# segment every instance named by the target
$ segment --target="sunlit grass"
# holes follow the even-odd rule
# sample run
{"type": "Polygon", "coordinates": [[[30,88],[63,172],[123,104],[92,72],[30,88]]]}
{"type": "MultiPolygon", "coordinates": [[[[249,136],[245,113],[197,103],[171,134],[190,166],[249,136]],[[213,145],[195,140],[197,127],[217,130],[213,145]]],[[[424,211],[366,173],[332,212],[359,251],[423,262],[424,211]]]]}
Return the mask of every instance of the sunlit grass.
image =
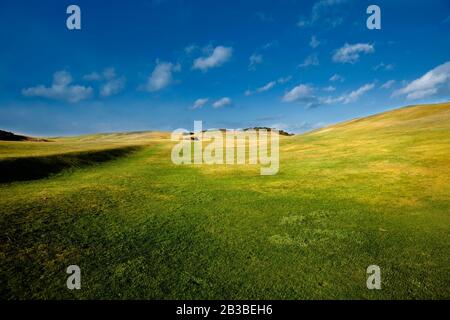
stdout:
{"type": "Polygon", "coordinates": [[[184,298],[208,299],[259,298],[297,299],[320,298],[445,298],[449,299],[450,255],[450,103],[407,108],[334,126],[303,135],[282,138],[280,142],[280,172],[273,176],[260,176],[259,165],[202,165],[174,166],[170,159],[172,145],[167,133],[137,133],[133,135],[102,135],[55,139],[50,143],[0,143],[0,157],[47,156],[72,152],[84,152],[139,145],[136,151],[95,165],[77,166],[43,179],[0,184],[0,294],[2,298],[151,298],[155,299],[184,298]],[[382,272],[382,291],[371,291],[366,288],[366,267],[372,264],[380,265],[382,272]],[[80,265],[82,272],[82,290],[67,291],[65,268],[72,264],[80,265]]]}

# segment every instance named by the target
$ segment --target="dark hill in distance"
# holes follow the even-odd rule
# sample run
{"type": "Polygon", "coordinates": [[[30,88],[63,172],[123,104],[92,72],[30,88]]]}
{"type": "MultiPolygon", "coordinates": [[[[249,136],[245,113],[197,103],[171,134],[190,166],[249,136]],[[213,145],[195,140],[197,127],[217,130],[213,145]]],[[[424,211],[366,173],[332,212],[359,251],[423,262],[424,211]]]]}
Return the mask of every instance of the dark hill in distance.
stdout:
{"type": "Polygon", "coordinates": [[[48,142],[49,140],[38,138],[29,137],[20,135],[17,135],[11,132],[0,130],[0,140],[5,141],[27,141],[44,142],[48,142]]]}

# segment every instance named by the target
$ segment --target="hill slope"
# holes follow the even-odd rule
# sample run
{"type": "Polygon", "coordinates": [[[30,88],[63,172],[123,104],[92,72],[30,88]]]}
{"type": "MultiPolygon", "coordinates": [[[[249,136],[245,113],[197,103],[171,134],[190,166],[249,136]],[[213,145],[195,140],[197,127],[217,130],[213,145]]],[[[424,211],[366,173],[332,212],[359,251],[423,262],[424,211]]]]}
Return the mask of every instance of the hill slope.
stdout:
{"type": "Polygon", "coordinates": [[[17,135],[11,132],[0,130],[0,141],[28,141],[43,142],[47,142],[47,140],[45,139],[35,138],[21,135],[17,135]]]}
{"type": "MultiPolygon", "coordinates": [[[[5,298],[70,298],[227,299],[289,299],[350,298],[377,299],[450,298],[448,283],[450,276],[450,155],[449,104],[405,108],[340,124],[302,135],[282,138],[280,148],[280,172],[274,176],[259,176],[259,166],[174,166],[169,158],[173,143],[166,139],[154,138],[137,151],[112,161],[67,172],[46,179],[0,185],[0,297],[5,298]],[[68,291],[64,286],[66,279],[65,268],[72,264],[80,265],[82,272],[82,290],[68,291]],[[373,263],[381,267],[382,290],[368,290],[366,268],[373,263]]],[[[105,136],[74,138],[93,142],[105,136]]],[[[61,148],[68,150],[62,141],[61,148]]]]}

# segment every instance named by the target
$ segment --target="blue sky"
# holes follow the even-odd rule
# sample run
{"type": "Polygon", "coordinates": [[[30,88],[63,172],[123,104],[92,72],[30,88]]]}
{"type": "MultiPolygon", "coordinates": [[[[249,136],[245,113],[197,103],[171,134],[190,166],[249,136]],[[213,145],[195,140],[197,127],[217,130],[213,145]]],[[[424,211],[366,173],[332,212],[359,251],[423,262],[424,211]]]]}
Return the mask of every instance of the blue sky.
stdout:
{"type": "Polygon", "coordinates": [[[85,133],[119,131],[192,129],[194,120],[203,120],[205,128],[239,128],[251,126],[271,126],[290,131],[300,132],[351,118],[363,116],[410,104],[450,101],[450,2],[446,0],[414,1],[358,1],[354,0],[278,1],[161,0],[109,1],[49,1],[2,0],[0,8],[0,129],[35,135],[71,135],[85,133]],[[71,3],[81,7],[81,30],[67,30],[66,25],[66,9],[71,3]],[[366,26],[366,7],[376,3],[381,9],[381,30],[369,30],[366,26]]]}

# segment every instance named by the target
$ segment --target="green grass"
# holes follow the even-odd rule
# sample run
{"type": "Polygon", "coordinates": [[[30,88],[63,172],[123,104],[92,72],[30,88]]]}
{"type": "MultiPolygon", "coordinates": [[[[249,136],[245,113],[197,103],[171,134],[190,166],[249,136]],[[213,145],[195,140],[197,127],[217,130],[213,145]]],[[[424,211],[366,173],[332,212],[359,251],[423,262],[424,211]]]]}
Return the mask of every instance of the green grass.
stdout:
{"type": "Polygon", "coordinates": [[[280,149],[280,172],[274,176],[259,176],[259,166],[174,166],[170,159],[172,143],[165,133],[144,133],[58,138],[49,143],[31,142],[0,143],[1,162],[42,158],[59,159],[81,154],[86,155],[113,149],[139,146],[131,152],[105,158],[110,161],[87,165],[77,157],[59,172],[38,180],[16,181],[0,184],[0,297],[6,299],[93,299],[137,299],[386,299],[450,299],[450,103],[446,104],[410,107],[330,127],[303,135],[282,138],[280,149]],[[382,273],[382,290],[371,291],[366,288],[366,267],[372,264],[380,265],[382,273]],[[82,272],[82,290],[66,290],[66,269],[71,264],[80,265],[82,272]]]}

